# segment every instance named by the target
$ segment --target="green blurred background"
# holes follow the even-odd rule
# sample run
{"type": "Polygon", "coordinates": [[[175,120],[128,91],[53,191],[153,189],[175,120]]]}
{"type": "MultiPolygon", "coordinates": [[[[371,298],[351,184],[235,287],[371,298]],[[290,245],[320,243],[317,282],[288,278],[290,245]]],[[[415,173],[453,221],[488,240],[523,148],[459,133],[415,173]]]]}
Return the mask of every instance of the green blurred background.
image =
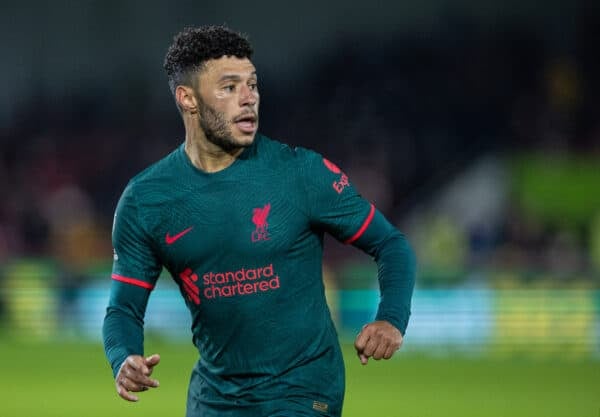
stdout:
{"type": "Polygon", "coordinates": [[[392,360],[360,365],[352,349],[352,340],[363,324],[373,318],[378,301],[376,269],[369,257],[327,238],[324,271],[328,300],[346,355],[347,389],[344,416],[582,416],[600,417],[600,60],[596,49],[600,36],[600,9],[594,0],[515,1],[427,0],[416,3],[340,1],[288,4],[272,1],[250,4],[234,0],[216,2],[168,1],[76,2],[27,0],[0,4],[0,75],[5,82],[0,100],[0,336],[0,416],[183,416],[188,375],[197,356],[191,344],[190,321],[174,282],[165,273],[151,297],[146,318],[147,353],[159,352],[163,359],[156,372],[162,387],[142,394],[140,403],[128,404],[117,397],[101,343],[101,327],[110,284],[111,256],[110,232],[114,206],[128,178],[181,143],[183,130],[160,66],[171,37],[184,26],[223,22],[250,35],[260,76],[262,132],[285,142],[315,149],[343,167],[356,187],[405,233],[417,252],[419,266],[410,322],[403,347],[392,360]]]}

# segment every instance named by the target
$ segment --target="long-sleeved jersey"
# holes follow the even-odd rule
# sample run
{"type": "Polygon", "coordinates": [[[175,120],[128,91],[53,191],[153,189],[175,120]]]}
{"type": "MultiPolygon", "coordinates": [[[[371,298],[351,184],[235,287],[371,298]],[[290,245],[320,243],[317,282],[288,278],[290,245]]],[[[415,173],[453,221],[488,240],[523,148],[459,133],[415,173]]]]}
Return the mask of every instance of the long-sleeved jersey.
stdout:
{"type": "Polygon", "coordinates": [[[232,165],[220,172],[206,173],[194,167],[182,146],[132,179],[121,196],[116,210],[113,231],[114,258],[111,294],[103,329],[106,353],[115,374],[126,357],[131,354],[143,354],[143,320],[148,298],[163,268],[169,271],[191,313],[193,340],[200,354],[190,386],[188,407],[217,409],[234,404],[243,408],[261,407],[285,396],[295,399],[301,409],[315,410],[315,414],[338,416],[341,412],[344,389],[344,369],[336,332],[326,303],[322,278],[323,235],[326,231],[342,242],[354,244],[374,257],[378,265],[381,296],[377,319],[389,321],[404,334],[408,322],[414,279],[414,256],[403,235],[394,228],[375,207],[356,192],[345,173],[334,164],[313,151],[291,147],[257,134],[252,146],[244,150],[232,165]]]}

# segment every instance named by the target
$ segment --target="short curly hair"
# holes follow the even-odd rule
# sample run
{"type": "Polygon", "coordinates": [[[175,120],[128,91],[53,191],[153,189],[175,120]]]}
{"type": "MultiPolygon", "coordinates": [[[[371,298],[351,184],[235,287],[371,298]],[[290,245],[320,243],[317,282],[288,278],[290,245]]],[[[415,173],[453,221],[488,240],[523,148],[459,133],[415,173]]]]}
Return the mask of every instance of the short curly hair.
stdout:
{"type": "Polygon", "coordinates": [[[165,56],[164,67],[167,73],[170,90],[175,96],[175,90],[178,85],[193,85],[193,75],[202,68],[206,61],[220,58],[224,56],[234,56],[240,58],[251,58],[253,49],[245,35],[234,31],[224,26],[216,26],[211,25],[195,28],[186,28],[176,35],[165,56]]]}

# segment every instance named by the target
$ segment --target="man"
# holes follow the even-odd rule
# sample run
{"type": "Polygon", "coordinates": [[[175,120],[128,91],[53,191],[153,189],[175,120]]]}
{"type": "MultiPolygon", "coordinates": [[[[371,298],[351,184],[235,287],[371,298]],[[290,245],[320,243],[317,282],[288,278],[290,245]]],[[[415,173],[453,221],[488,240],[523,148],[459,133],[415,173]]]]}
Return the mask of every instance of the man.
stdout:
{"type": "Polygon", "coordinates": [[[407,241],[371,204],[358,195],[345,175],[336,165],[310,150],[289,147],[257,133],[259,100],[256,70],[251,61],[252,49],[246,38],[224,27],[211,26],[184,30],[176,36],[164,59],[171,89],[185,126],[186,140],[176,150],[129,181],[117,206],[113,230],[114,260],[110,300],[103,328],[105,350],[115,377],[117,393],[126,400],[138,401],[134,393],[158,386],[158,381],[149,377],[161,358],[157,355],[143,357],[143,320],[148,298],[163,267],[167,269],[178,284],[192,317],[193,340],[201,355],[190,380],[187,407],[187,417],[206,416],[340,416],[344,391],[344,367],[336,334],[325,299],[321,273],[324,231],[373,255],[378,265],[382,299],[375,322],[365,325],[354,343],[361,362],[367,364],[368,359],[389,359],[400,346],[407,325],[414,282],[414,258],[407,241]]]}

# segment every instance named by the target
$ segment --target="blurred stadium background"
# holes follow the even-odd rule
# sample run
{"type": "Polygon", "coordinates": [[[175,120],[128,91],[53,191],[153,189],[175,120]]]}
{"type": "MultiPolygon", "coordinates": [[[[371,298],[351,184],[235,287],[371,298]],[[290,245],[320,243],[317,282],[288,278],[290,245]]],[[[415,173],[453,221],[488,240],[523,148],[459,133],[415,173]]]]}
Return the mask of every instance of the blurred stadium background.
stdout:
{"type": "MultiPolygon", "coordinates": [[[[389,363],[375,363],[361,370],[347,346],[348,386],[345,416],[600,416],[600,54],[600,8],[597,1],[427,0],[416,2],[273,2],[112,1],[48,2],[25,0],[0,4],[0,75],[4,81],[0,98],[0,338],[0,416],[182,415],[188,374],[195,357],[188,333],[189,318],[169,277],[165,275],[151,298],[147,320],[148,344],[163,354],[160,390],[133,407],[116,398],[101,346],[100,328],[108,293],[111,256],[110,231],[114,206],[128,178],[181,143],[183,130],[162,70],[162,59],[173,35],[184,26],[223,22],[250,35],[260,76],[262,133],[289,143],[314,148],[343,167],[357,187],[407,235],[418,253],[419,271],[411,321],[401,353],[389,363]]],[[[373,317],[378,297],[374,264],[358,251],[327,240],[325,271],[329,300],[343,343],[349,344],[362,324],[373,317]]]]}

